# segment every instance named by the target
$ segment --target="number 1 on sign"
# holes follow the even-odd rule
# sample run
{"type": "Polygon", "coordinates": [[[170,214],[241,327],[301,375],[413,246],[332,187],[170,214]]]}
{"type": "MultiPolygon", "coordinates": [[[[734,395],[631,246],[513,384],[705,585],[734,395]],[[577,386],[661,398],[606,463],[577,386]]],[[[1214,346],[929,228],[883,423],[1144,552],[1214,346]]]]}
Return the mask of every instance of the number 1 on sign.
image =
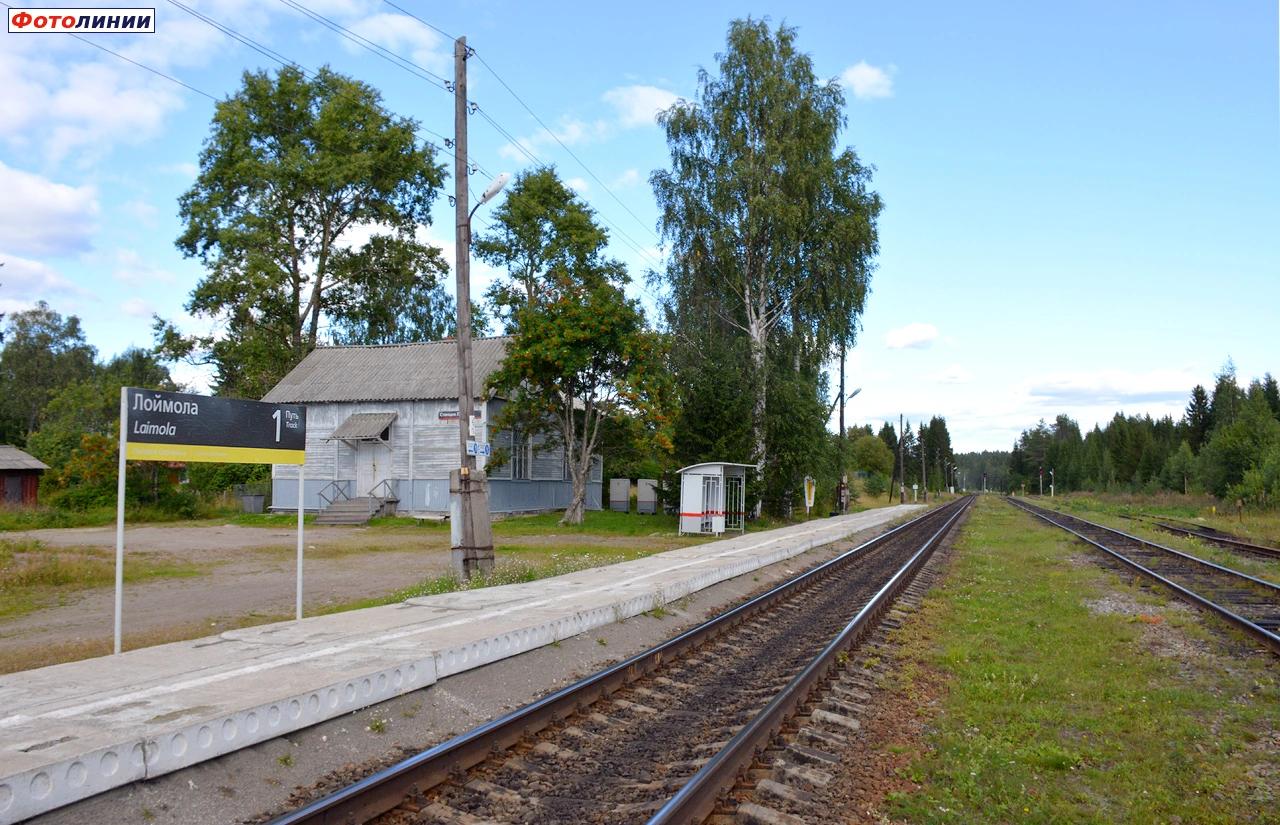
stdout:
{"type": "Polygon", "coordinates": [[[275,421],[275,441],[278,443],[281,439],[281,410],[278,409],[273,412],[272,417],[275,421]]]}

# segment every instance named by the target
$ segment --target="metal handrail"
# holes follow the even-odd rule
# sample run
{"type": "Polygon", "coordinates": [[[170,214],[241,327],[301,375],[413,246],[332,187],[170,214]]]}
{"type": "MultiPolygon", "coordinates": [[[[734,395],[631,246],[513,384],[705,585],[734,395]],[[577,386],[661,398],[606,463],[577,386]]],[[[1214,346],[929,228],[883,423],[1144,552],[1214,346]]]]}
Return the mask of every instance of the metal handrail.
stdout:
{"type": "Polygon", "coordinates": [[[373,487],[368,493],[370,518],[390,501],[399,501],[398,480],[394,479],[384,479],[373,487]],[[379,491],[385,489],[386,495],[380,495],[379,491]]]}
{"type": "Polygon", "coordinates": [[[338,500],[350,500],[350,496],[346,491],[345,486],[336,481],[332,481],[319,490],[318,497],[324,502],[326,507],[331,506],[338,500]],[[334,492],[334,496],[327,495],[331,487],[334,492]]]}

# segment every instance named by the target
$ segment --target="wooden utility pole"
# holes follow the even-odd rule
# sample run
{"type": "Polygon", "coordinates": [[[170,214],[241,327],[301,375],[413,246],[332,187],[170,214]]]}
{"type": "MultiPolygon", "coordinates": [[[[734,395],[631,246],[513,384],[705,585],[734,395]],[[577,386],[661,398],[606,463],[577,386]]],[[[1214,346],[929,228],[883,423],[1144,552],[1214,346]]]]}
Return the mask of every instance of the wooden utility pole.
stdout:
{"type": "Polygon", "coordinates": [[[455,41],[455,133],[454,137],[455,193],[456,296],[457,300],[456,334],[458,357],[458,407],[460,458],[460,469],[450,472],[452,556],[454,570],[467,580],[476,572],[489,572],[495,566],[485,473],[476,469],[476,457],[467,453],[472,434],[474,388],[473,382],[469,270],[470,220],[468,197],[469,169],[467,133],[468,113],[466,60],[468,56],[465,36],[455,41]]]}
{"type": "Polygon", "coordinates": [[[924,437],[926,432],[922,426],[921,432],[920,447],[922,466],[921,470],[922,474],[922,481],[921,481],[923,500],[924,504],[928,502],[927,474],[926,464],[927,466],[927,454],[924,437]]]}
{"type": "Polygon", "coordinates": [[[904,447],[903,447],[905,432],[903,420],[903,416],[900,412],[899,451],[898,464],[900,484],[900,504],[905,504],[905,465],[903,460],[904,454],[904,447]]]}
{"type": "Polygon", "coordinates": [[[841,513],[847,512],[849,496],[848,479],[846,467],[846,435],[845,412],[846,401],[845,392],[845,378],[846,344],[842,342],[840,358],[840,411],[839,422],[840,436],[839,440],[840,456],[840,499],[838,503],[838,507],[841,513]]]}

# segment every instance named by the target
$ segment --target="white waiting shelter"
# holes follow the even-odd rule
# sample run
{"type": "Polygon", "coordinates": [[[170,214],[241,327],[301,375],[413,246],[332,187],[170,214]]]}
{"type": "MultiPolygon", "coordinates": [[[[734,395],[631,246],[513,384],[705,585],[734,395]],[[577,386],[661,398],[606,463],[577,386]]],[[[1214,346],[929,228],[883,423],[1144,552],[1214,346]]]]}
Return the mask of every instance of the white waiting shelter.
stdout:
{"type": "Polygon", "coordinates": [[[755,465],[724,462],[708,462],[689,466],[680,470],[681,483],[679,533],[708,534],[717,535],[729,530],[745,532],[745,490],[747,469],[754,469],[755,465]]]}

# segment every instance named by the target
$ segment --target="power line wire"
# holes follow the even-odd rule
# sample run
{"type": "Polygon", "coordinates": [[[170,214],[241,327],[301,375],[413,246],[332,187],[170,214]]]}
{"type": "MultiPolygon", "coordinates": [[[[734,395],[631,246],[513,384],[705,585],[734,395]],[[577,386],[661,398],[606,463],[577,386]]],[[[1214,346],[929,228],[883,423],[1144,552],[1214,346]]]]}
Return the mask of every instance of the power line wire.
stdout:
{"type": "MultiPolygon", "coordinates": [[[[119,59],[167,80],[216,102],[218,98],[213,95],[161,71],[146,65],[73,32],[65,32],[76,39],[107,53],[119,59]]],[[[16,8],[6,2],[0,2],[6,9],[16,8]]]]}
{"type": "Polygon", "coordinates": [[[456,37],[431,23],[398,5],[390,0],[383,0],[386,4],[396,9],[405,15],[414,19],[450,40],[453,41],[457,39],[456,37]]]}
{"type": "MultiPolygon", "coordinates": [[[[619,226],[604,215],[600,215],[601,219],[616,232],[618,239],[643,259],[647,259],[652,264],[661,265],[661,260],[638,242],[619,226]]],[[[518,150],[534,164],[538,166],[546,165],[544,161],[535,154],[490,116],[482,109],[477,109],[477,113],[488,122],[518,150]]]]}
{"type": "Polygon", "coordinates": [[[311,10],[294,0],[278,0],[283,4],[296,10],[354,43],[398,67],[425,80],[436,81],[439,85],[433,82],[433,87],[449,93],[451,81],[412,61],[386,48],[321,14],[311,10]]]}
{"type": "Polygon", "coordinates": [[[551,129],[496,71],[484,58],[478,51],[475,56],[480,62],[499,82],[538,124],[588,173],[631,217],[651,235],[658,240],[656,233],[639,218],[595,173],[570,147],[565,144],[555,132],[551,129]]]}
{"type": "MultiPolygon", "coordinates": [[[[195,10],[176,0],[167,0],[174,6],[190,14],[199,20],[285,67],[291,67],[313,78],[317,76],[316,71],[282,54],[214,19],[195,10]]],[[[421,131],[439,138],[442,142],[443,146],[424,140],[426,145],[441,155],[447,155],[446,149],[452,147],[452,139],[431,129],[418,125],[421,131]]],[[[478,164],[468,158],[469,164],[484,174],[488,174],[478,164]]]]}
{"type": "Polygon", "coordinates": [[[243,35],[177,0],[168,0],[170,4],[186,12],[199,20],[268,58],[277,62],[286,67],[297,68],[311,75],[302,65],[288,58],[251,38],[243,35]]]}
{"type": "MultiPolygon", "coordinates": [[[[654,231],[649,227],[600,179],[598,175],[551,130],[497,72],[484,60],[483,56],[471,48],[470,53],[479,59],[481,63],[552,138],[641,226],[656,240],[661,241],[654,231]]],[[[484,119],[523,155],[536,165],[546,165],[540,158],[489,115],[484,109],[470,101],[474,111],[484,119]]],[[[640,256],[660,265],[661,260],[636,241],[618,225],[601,216],[640,256]]],[[[383,0],[384,3],[450,40],[456,40],[456,37],[391,0],[383,0]]],[[[281,2],[293,2],[293,0],[281,0],[281,2]]]]}
{"type": "MultiPolygon", "coordinates": [[[[220,99],[215,96],[174,77],[123,55],[73,32],[68,32],[72,37],[122,60],[203,96],[216,103],[220,99]]],[[[5,4],[7,8],[14,8],[5,4]]]]}

